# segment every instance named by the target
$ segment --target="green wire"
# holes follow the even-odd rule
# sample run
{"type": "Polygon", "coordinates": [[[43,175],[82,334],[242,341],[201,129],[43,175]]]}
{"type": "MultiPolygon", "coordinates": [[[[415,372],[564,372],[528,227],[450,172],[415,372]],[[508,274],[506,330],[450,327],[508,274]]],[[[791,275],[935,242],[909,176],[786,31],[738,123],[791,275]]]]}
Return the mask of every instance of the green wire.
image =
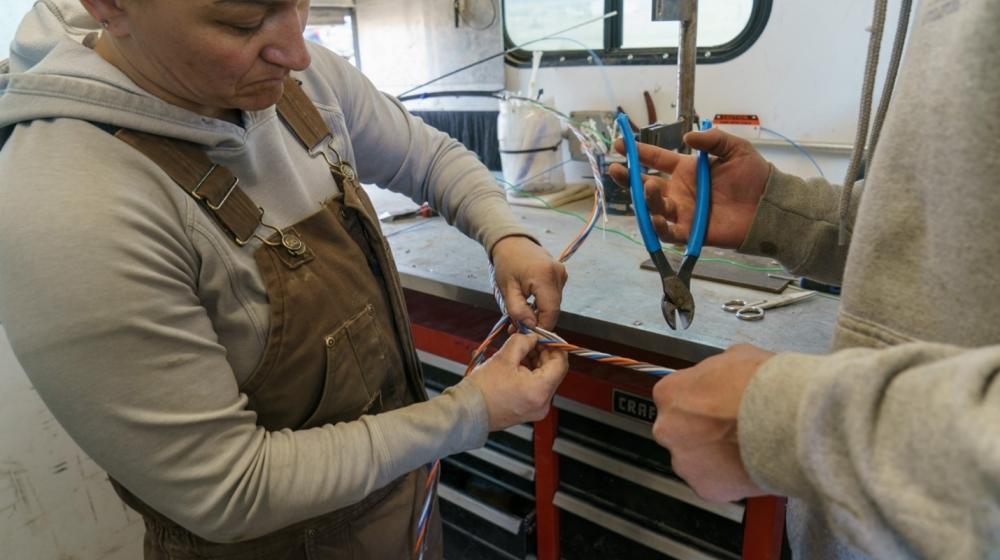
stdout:
{"type": "MultiPolygon", "coordinates": [[[[508,188],[528,197],[539,201],[548,209],[557,213],[573,217],[586,224],[588,220],[583,216],[573,212],[560,209],[551,205],[543,198],[526,191],[502,179],[496,178],[497,182],[507,186],[508,188]]],[[[729,259],[708,257],[698,259],[704,262],[713,262],[727,264],[742,269],[761,272],[782,272],[785,270],[780,267],[763,267],[745,264],[735,261],[729,259]]],[[[618,235],[627,240],[639,246],[644,246],[644,244],[630,235],[617,229],[603,227],[599,225],[595,225],[595,229],[618,235]]],[[[682,256],[684,252],[672,246],[666,246],[667,251],[682,256]]]]}
{"type": "MultiPolygon", "coordinates": [[[[726,264],[746,270],[762,272],[785,272],[784,268],[780,267],[767,267],[750,265],[727,259],[714,257],[699,257],[698,261],[707,262],[714,262],[726,264]]],[[[667,249],[671,252],[678,255],[684,255],[684,251],[679,250],[673,247],[668,246],[667,249]]]]}

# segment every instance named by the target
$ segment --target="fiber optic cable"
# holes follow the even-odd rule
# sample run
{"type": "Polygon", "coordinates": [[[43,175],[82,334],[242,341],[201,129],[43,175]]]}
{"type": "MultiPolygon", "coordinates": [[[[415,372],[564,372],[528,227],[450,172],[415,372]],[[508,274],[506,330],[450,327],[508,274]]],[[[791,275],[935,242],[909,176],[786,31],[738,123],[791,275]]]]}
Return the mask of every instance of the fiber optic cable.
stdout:
{"type": "Polygon", "coordinates": [[[605,91],[609,104],[609,109],[615,109],[617,106],[613,92],[613,87],[602,59],[594,50],[579,40],[567,37],[555,36],[548,39],[570,42],[583,48],[590,55],[600,71],[604,82],[605,91]]]}
{"type": "Polygon", "coordinates": [[[813,157],[810,152],[790,138],[772,129],[762,126],[759,128],[765,132],[781,138],[800,152],[811,162],[819,173],[821,177],[825,178],[825,175],[817,161],[813,157]]]}
{"type": "Polygon", "coordinates": [[[528,45],[546,40],[550,38],[587,25],[613,17],[618,15],[618,11],[612,11],[601,15],[565,28],[546,36],[542,37],[519,44],[469,64],[448,72],[423,83],[413,87],[401,93],[400,95],[407,95],[423,88],[431,84],[493,59],[510,53],[519,50],[528,45]]]}

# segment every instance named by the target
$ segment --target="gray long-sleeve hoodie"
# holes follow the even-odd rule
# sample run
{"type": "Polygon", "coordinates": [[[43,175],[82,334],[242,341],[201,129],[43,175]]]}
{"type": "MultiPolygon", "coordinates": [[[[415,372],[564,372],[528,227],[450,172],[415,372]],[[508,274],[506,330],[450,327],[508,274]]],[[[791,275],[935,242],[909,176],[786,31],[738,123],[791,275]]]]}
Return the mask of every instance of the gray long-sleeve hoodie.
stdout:
{"type": "MultiPolygon", "coordinates": [[[[269,326],[267,295],[252,256],[254,245],[239,249],[217,224],[150,160],[89,121],[131,128],[199,143],[213,160],[231,169],[248,195],[266,210],[266,221],[283,228],[315,212],[337,189],[322,158],[311,158],[276,116],[274,108],[244,114],[244,127],[204,117],[152,98],[80,41],[98,27],[75,0],[42,0],[23,21],[12,47],[9,70],[0,72],[0,316],[15,353],[41,397],[71,436],[96,462],[148,504],[200,536],[219,542],[251,538],[358,501],[397,477],[436,458],[483,445],[489,422],[482,393],[467,381],[430,401],[351,422],[307,430],[269,432],[258,426],[237,386],[253,372],[264,348],[269,326]]],[[[335,54],[311,44],[312,66],[297,76],[333,131],[338,152],[355,166],[361,179],[431,203],[445,218],[488,248],[506,235],[524,234],[489,172],[463,146],[408,114],[395,100],[378,92],[361,74],[335,54]]]]}
{"type": "Polygon", "coordinates": [[[752,478],[768,491],[791,497],[788,525],[796,558],[963,559],[1000,558],[1000,301],[996,273],[1000,268],[1000,93],[1000,2],[993,0],[923,0],[917,15],[897,88],[864,188],[854,191],[851,214],[853,234],[849,249],[837,245],[839,189],[821,180],[805,181],[773,171],[750,233],[740,250],[777,257],[792,272],[843,283],[843,296],[831,354],[822,356],[782,353],[765,363],[746,390],[739,416],[739,436],[743,460],[752,478]]]}

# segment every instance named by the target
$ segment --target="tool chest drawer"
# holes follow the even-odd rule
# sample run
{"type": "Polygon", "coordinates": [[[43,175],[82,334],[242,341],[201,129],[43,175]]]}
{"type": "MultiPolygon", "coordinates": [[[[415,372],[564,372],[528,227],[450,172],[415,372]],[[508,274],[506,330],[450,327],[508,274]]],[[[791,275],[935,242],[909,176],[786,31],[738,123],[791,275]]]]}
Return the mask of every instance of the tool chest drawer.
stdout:
{"type": "MultiPolygon", "coordinates": [[[[671,545],[660,548],[667,550],[678,549],[692,557],[740,558],[743,542],[743,504],[713,504],[700,498],[684,483],[670,472],[668,455],[652,441],[649,426],[571,401],[558,398],[559,424],[552,450],[559,456],[559,484],[556,503],[565,514],[575,515],[578,519],[562,524],[563,555],[573,548],[574,529],[597,525],[617,536],[607,538],[608,546],[622,548],[629,544],[620,541],[642,535],[641,546],[646,548],[658,540],[671,545]]],[[[670,554],[650,557],[675,557],[670,554]]],[[[610,555],[605,558],[631,557],[610,555]]]]}
{"type": "Polygon", "coordinates": [[[640,465],[644,468],[672,476],[669,453],[651,439],[651,426],[627,419],[556,396],[555,405],[560,409],[558,433],[561,437],[600,449],[605,453],[628,463],[640,465]]]}
{"type": "Polygon", "coordinates": [[[445,458],[444,463],[471,473],[484,481],[491,482],[517,493],[529,499],[534,500],[534,480],[535,474],[533,466],[485,448],[468,451],[445,458]]]}
{"type": "Polygon", "coordinates": [[[533,493],[524,491],[516,475],[490,470],[479,470],[483,463],[463,454],[442,462],[440,483],[438,489],[442,520],[445,534],[446,557],[457,559],[496,558],[526,558],[535,550],[535,505],[533,493]]]}
{"type": "MultiPolygon", "coordinates": [[[[721,557],[731,554],[733,558],[738,558],[742,545],[742,529],[739,519],[733,520],[688,502],[700,501],[687,486],[646,472],[640,475],[649,486],[634,482],[627,465],[616,465],[612,462],[596,467],[570,457],[567,448],[557,440],[556,451],[560,454],[561,491],[581,499],[598,508],[611,512],[637,525],[659,533],[696,548],[712,552],[721,557]],[[659,485],[659,489],[651,489],[651,485],[659,485]]],[[[743,514],[740,508],[734,508],[734,517],[743,514]]],[[[716,506],[705,501],[706,506],[716,506]]],[[[572,450],[573,455],[577,455],[577,450],[572,450]]]]}

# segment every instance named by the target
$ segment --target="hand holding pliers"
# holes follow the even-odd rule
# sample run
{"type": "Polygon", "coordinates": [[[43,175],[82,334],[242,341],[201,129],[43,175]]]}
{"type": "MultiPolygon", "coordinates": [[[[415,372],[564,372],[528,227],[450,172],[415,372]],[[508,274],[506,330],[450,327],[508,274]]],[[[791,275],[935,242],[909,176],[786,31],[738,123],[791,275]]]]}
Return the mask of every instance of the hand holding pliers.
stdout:
{"type": "MultiPolygon", "coordinates": [[[[701,151],[698,156],[696,179],[696,204],[692,225],[683,259],[677,273],[673,270],[666,257],[654,228],[645,200],[637,144],[624,113],[619,113],[617,119],[619,128],[622,132],[628,166],[629,184],[637,221],[644,244],[661,278],[663,293],[661,301],[661,310],[666,321],[672,329],[688,329],[694,317],[695,303],[690,290],[690,280],[694,266],[700,255],[707,231],[710,211],[711,183],[709,159],[707,152],[701,151]]],[[[706,120],[702,126],[703,131],[711,125],[706,120]]]]}

